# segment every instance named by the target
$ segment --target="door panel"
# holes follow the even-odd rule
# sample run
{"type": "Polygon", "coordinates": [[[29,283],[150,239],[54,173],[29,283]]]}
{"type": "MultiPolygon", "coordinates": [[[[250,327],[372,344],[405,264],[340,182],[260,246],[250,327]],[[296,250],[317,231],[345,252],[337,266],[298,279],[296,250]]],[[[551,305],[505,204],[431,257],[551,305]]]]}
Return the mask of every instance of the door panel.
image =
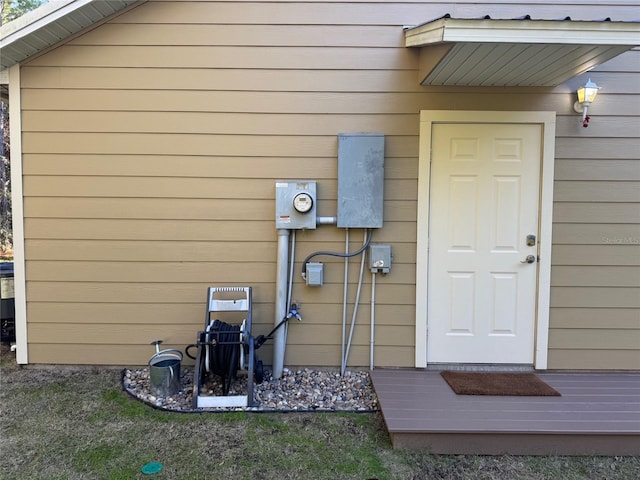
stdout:
{"type": "Polygon", "coordinates": [[[533,363],[536,294],[537,286],[537,263],[520,263],[529,255],[537,256],[537,245],[528,246],[526,236],[532,234],[538,237],[541,146],[541,126],[528,124],[434,124],[432,134],[431,183],[429,240],[427,361],[433,363],[533,363]]]}

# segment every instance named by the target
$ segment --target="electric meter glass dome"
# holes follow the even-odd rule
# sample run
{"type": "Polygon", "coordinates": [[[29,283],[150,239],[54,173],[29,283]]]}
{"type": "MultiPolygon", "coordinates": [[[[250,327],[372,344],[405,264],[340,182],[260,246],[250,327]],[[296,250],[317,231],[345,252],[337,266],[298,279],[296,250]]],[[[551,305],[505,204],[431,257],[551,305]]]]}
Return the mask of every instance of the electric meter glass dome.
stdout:
{"type": "Polygon", "coordinates": [[[311,196],[307,193],[299,193],[294,197],[293,201],[293,205],[296,211],[303,213],[307,213],[312,209],[313,205],[313,200],[311,196]]]}

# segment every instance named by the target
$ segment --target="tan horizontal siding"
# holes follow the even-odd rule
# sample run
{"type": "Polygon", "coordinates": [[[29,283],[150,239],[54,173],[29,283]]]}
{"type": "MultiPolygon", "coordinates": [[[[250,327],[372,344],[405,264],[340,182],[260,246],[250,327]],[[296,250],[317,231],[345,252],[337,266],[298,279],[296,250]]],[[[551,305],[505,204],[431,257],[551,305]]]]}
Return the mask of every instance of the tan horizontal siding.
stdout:
{"type": "MultiPolygon", "coordinates": [[[[22,106],[28,110],[45,110],[68,111],[72,110],[117,111],[219,112],[248,113],[352,114],[356,112],[363,114],[418,114],[420,110],[446,109],[497,110],[502,105],[513,107],[517,105],[518,110],[554,110],[563,115],[568,115],[577,120],[573,108],[574,100],[569,91],[563,91],[553,96],[540,97],[534,90],[523,94],[520,89],[492,89],[488,87],[486,91],[475,88],[458,88],[434,89],[424,93],[418,92],[356,92],[322,91],[322,86],[314,85],[314,91],[247,91],[160,90],[60,89],[50,88],[24,89],[22,93],[22,106]]],[[[600,115],[633,115],[637,112],[639,101],[622,96],[610,96],[599,108],[600,115]]]]}
{"type": "MultiPolygon", "coordinates": [[[[267,136],[231,135],[161,134],[115,133],[39,133],[24,133],[25,153],[115,154],[200,155],[248,156],[262,157],[267,154],[282,157],[305,157],[330,156],[336,153],[336,136],[307,136],[302,140],[295,136],[281,135],[274,139],[267,136]]],[[[385,145],[385,154],[391,157],[405,157],[417,154],[417,137],[389,137],[385,145]]]]}
{"type": "MultiPolygon", "coordinates": [[[[151,220],[52,219],[28,219],[24,220],[27,238],[52,239],[66,239],[147,240],[151,241],[162,240],[201,241],[205,240],[242,242],[257,239],[264,241],[276,241],[276,232],[271,219],[260,221],[244,221],[240,218],[236,221],[221,221],[213,222],[194,220],[173,221],[151,220]]],[[[411,222],[389,222],[376,238],[381,242],[402,239],[409,241],[415,241],[415,224],[411,222]]],[[[323,230],[319,229],[319,237],[323,230]]]]}
{"type": "MultiPolygon", "coordinates": [[[[117,330],[119,324],[151,322],[160,330],[162,325],[177,323],[190,325],[189,335],[194,335],[190,342],[195,341],[197,331],[204,329],[206,292],[200,302],[188,303],[119,303],[116,297],[109,302],[95,303],[30,302],[28,314],[38,316],[38,323],[47,323],[86,324],[88,318],[92,319],[92,324],[110,325],[117,330]]],[[[293,322],[303,330],[309,325],[332,325],[342,317],[342,304],[329,303],[315,304],[305,302],[300,308],[302,322],[293,322]]],[[[414,325],[415,307],[409,304],[378,304],[375,310],[375,325],[410,327],[414,325]]],[[[252,319],[255,329],[254,334],[267,333],[273,326],[273,303],[254,303],[252,319]]],[[[369,304],[361,303],[358,310],[357,325],[369,325],[371,313],[369,304]]],[[[351,322],[355,292],[352,291],[351,299],[348,304],[349,322],[351,322]]]]}
{"type": "Polygon", "coordinates": [[[142,85],[148,90],[174,91],[179,84],[181,90],[201,90],[205,83],[210,91],[221,91],[225,90],[255,92],[275,91],[310,92],[310,85],[314,85],[313,91],[340,92],[385,92],[389,91],[408,92],[420,92],[416,79],[416,73],[412,70],[401,71],[380,69],[358,70],[346,70],[328,69],[324,70],[296,69],[279,70],[270,68],[251,69],[244,65],[240,68],[200,68],[196,67],[182,68],[144,68],[138,65],[125,68],[113,67],[38,67],[31,64],[23,69],[26,76],[26,87],[31,89],[54,88],[69,90],[101,89],[108,90],[126,90],[135,89],[142,85]]]}
{"type": "Polygon", "coordinates": [[[555,181],[554,200],[559,202],[640,202],[640,182],[628,181],[624,182],[602,181],[555,181]]]}
{"type": "MultiPolygon", "coordinates": [[[[619,138],[632,137],[638,133],[638,120],[636,116],[629,116],[625,117],[613,115],[604,116],[600,112],[589,125],[590,135],[597,137],[619,138]]],[[[577,128],[582,128],[580,125],[576,125],[576,115],[567,115],[565,116],[558,116],[556,120],[556,132],[557,136],[569,137],[575,135],[577,128]]],[[[631,100],[632,103],[638,102],[637,108],[640,108],[640,99],[636,100],[631,100]]],[[[603,101],[607,101],[612,97],[606,98],[603,97],[603,101]]]]}
{"type": "MultiPolygon", "coordinates": [[[[277,243],[247,241],[248,248],[229,250],[226,242],[204,241],[187,241],[177,244],[171,241],[159,240],[150,242],[130,240],[86,240],[32,239],[26,242],[26,248],[30,260],[89,261],[128,261],[151,262],[155,261],[172,262],[213,262],[222,258],[230,262],[245,260],[252,261],[268,258],[273,261],[277,243]]],[[[415,264],[415,243],[395,241],[392,245],[394,263],[415,264]]],[[[298,249],[302,243],[309,252],[318,251],[327,246],[325,242],[308,241],[302,236],[298,249]]],[[[302,254],[298,250],[297,261],[301,260],[302,254]]],[[[340,251],[344,251],[344,240],[340,246],[340,251]]],[[[374,242],[379,238],[375,233],[374,242]]]]}
{"type": "MultiPolygon", "coordinates": [[[[330,179],[337,186],[335,179],[337,168],[334,157],[323,158],[319,157],[297,158],[295,162],[283,157],[271,157],[259,159],[247,157],[226,157],[204,156],[191,157],[182,155],[172,156],[132,155],[98,155],[26,154],[24,158],[24,175],[30,175],[103,176],[184,177],[203,177],[246,178],[250,171],[254,179],[273,176],[275,171],[283,174],[278,179],[292,179],[313,177],[319,179],[330,179]],[[180,169],[172,168],[180,164],[180,169]]],[[[387,179],[402,178],[415,180],[418,170],[416,157],[408,158],[385,158],[385,175],[387,179]]],[[[323,182],[319,189],[320,195],[326,187],[323,182]]]]}
{"type": "MultiPolygon", "coordinates": [[[[31,261],[27,264],[27,274],[31,281],[112,282],[150,283],[157,282],[196,283],[205,283],[217,278],[225,278],[234,283],[247,279],[260,283],[267,283],[275,278],[275,263],[271,262],[271,258],[261,258],[253,261],[249,258],[234,262],[230,262],[224,257],[212,262],[197,261],[193,262],[108,262],[31,261]]],[[[412,283],[415,276],[415,266],[408,264],[395,264],[394,271],[397,283],[402,278],[412,283]]],[[[340,268],[327,268],[324,278],[325,284],[341,283],[344,277],[340,268]]],[[[342,262],[331,256],[321,256],[314,258],[329,265],[342,262]]],[[[349,277],[351,281],[357,281],[357,271],[354,268],[349,277]]],[[[250,250],[249,244],[245,250],[250,250]]]]}
{"type": "MultiPolygon", "coordinates": [[[[203,328],[199,325],[177,322],[171,325],[166,325],[159,326],[146,324],[108,325],[51,324],[47,323],[32,325],[32,343],[37,344],[48,344],[51,338],[60,338],[59,343],[70,345],[80,344],[99,345],[109,344],[140,345],[149,345],[149,357],[154,352],[153,348],[148,344],[156,339],[158,334],[162,335],[167,345],[184,345],[196,341],[196,335],[190,332],[203,328]]],[[[323,345],[317,341],[321,338],[340,338],[340,325],[322,326],[308,325],[297,323],[290,325],[288,332],[288,338],[293,345],[308,346],[323,345]]],[[[412,343],[412,326],[395,327],[377,326],[376,330],[379,338],[384,339],[387,346],[405,347],[408,340],[412,343]]],[[[369,325],[360,325],[354,329],[352,348],[369,346],[369,325]]]]}
{"type": "Polygon", "coordinates": [[[572,308],[554,308],[551,312],[551,321],[556,328],[574,328],[585,329],[589,328],[600,329],[604,328],[609,329],[627,329],[631,330],[640,328],[640,313],[637,309],[629,308],[608,308],[602,309],[582,307],[572,308]]]}
{"type": "MultiPolygon", "coordinates": [[[[369,116],[353,115],[336,115],[271,114],[255,115],[247,113],[238,114],[193,112],[186,114],[182,112],[98,112],[76,111],[61,112],[45,111],[27,112],[23,118],[23,130],[31,132],[83,132],[87,133],[114,132],[206,134],[235,134],[242,131],[244,135],[334,135],[337,129],[351,128],[354,122],[359,122],[366,131],[377,131],[384,132],[388,135],[417,135],[416,114],[374,115],[369,116]]],[[[357,80],[350,85],[360,84],[357,80]]]]}
{"type": "Polygon", "coordinates": [[[288,46],[292,44],[303,46],[343,46],[346,37],[351,47],[384,47],[404,45],[404,38],[396,26],[386,25],[273,25],[257,24],[247,28],[239,28],[235,25],[215,24],[143,24],[111,23],[68,42],[74,45],[126,45],[169,46],[180,45],[189,46],[193,45],[216,46],[253,46],[257,45],[278,46],[288,46]]]}
{"type": "Polygon", "coordinates": [[[569,350],[550,350],[548,363],[550,369],[591,370],[640,370],[640,356],[637,349],[625,350],[614,350],[573,349],[569,350]]]}
{"type": "MultiPolygon", "coordinates": [[[[285,365],[308,365],[333,366],[340,364],[341,352],[340,343],[336,345],[320,345],[316,344],[306,345],[288,345],[285,355],[285,365]]],[[[392,365],[411,365],[414,360],[415,353],[413,344],[409,345],[410,339],[408,339],[406,346],[397,346],[375,345],[375,364],[380,366],[380,362],[388,363],[392,365]]],[[[348,366],[353,367],[369,367],[370,352],[369,346],[353,345],[350,351],[348,366]]]]}
{"type": "Polygon", "coordinates": [[[551,286],[607,286],[640,287],[640,267],[636,266],[557,266],[553,267],[551,282],[551,286]]]}
{"type": "MultiPolygon", "coordinates": [[[[35,363],[64,364],[100,364],[129,366],[145,365],[149,359],[154,350],[149,351],[149,346],[141,346],[137,348],[133,348],[129,345],[48,344],[30,344],[30,362],[35,363]]],[[[335,366],[340,364],[340,345],[335,346],[317,345],[289,345],[285,355],[285,364],[289,366],[306,365],[329,366],[335,366]]],[[[387,347],[383,345],[375,347],[375,358],[394,365],[409,365],[413,362],[414,354],[413,346],[397,347],[399,346],[387,347]]],[[[361,367],[369,365],[369,346],[354,346],[351,350],[349,366],[361,367]]],[[[616,360],[626,360],[625,365],[633,365],[630,360],[636,358],[631,355],[615,355],[607,358],[613,365],[617,364],[616,360]]],[[[266,360],[270,358],[269,346],[265,345],[258,353],[260,357],[266,360]]],[[[606,362],[598,366],[594,365],[590,366],[583,364],[574,368],[606,368],[606,362]]],[[[193,363],[185,358],[184,364],[193,363]]]]}
{"type": "Polygon", "coordinates": [[[623,223],[638,224],[640,221],[640,210],[637,203],[602,203],[570,202],[565,202],[561,203],[556,203],[554,207],[554,221],[558,223],[615,223],[613,224],[623,223]]]}
{"type": "Polygon", "coordinates": [[[555,163],[555,180],[598,180],[607,181],[611,180],[630,181],[636,181],[640,180],[640,170],[637,159],[622,160],[616,159],[610,159],[605,156],[601,159],[558,159],[555,163]]]}
{"type": "MultiPolygon", "coordinates": [[[[603,88],[591,109],[593,125],[584,130],[573,110],[577,80],[550,89],[426,87],[418,85],[418,50],[405,48],[402,26],[419,24],[447,13],[463,18],[523,16],[523,6],[510,0],[489,3],[331,1],[309,2],[149,1],[27,63],[21,68],[29,359],[33,363],[68,363],[145,364],[153,350],[147,343],[159,337],[178,346],[195,341],[195,331],[202,327],[205,291],[209,285],[253,285],[255,333],[267,333],[274,321],[275,271],[274,181],[278,179],[317,179],[319,215],[334,216],[337,208],[337,134],[345,132],[381,132],[385,134],[384,228],[376,231],[373,241],[392,244],[394,265],[390,274],[376,276],[376,365],[400,367],[414,366],[416,219],[420,109],[545,110],[557,112],[552,305],[550,367],[594,368],[603,351],[613,352],[604,367],[632,361],[625,349],[595,350],[590,358],[591,328],[615,342],[617,331],[629,330],[633,338],[638,283],[632,265],[640,265],[638,201],[637,121],[640,106],[639,51],[628,52],[589,73],[603,88]],[[573,317],[583,309],[590,310],[583,324],[573,317]]],[[[294,299],[302,304],[303,322],[291,325],[285,361],[293,365],[339,365],[340,359],[343,259],[323,256],[326,285],[307,289],[299,275],[301,258],[317,250],[344,251],[344,231],[325,225],[315,230],[298,232],[294,299]]],[[[367,268],[350,365],[369,364],[368,328],[371,278],[367,268]]],[[[556,18],[584,8],[585,2],[542,0],[524,9],[535,18],[556,18]]],[[[637,6],[626,0],[611,4],[587,0],[586,17],[630,19],[637,6]]],[[[349,312],[353,306],[359,262],[351,260],[349,276],[349,312]]],[[[360,247],[362,232],[352,232],[350,249],[360,247]]],[[[271,362],[271,345],[259,351],[266,364],[271,362]]]]}
{"type": "Polygon", "coordinates": [[[628,287],[575,287],[556,287],[552,289],[551,300],[551,307],[586,307],[631,308],[640,308],[640,289],[628,287]]]}
{"type": "MultiPolygon", "coordinates": [[[[314,2],[312,14],[305,2],[284,2],[280,3],[260,2],[254,4],[249,8],[242,2],[231,2],[216,4],[216,8],[210,8],[206,2],[197,2],[187,8],[180,2],[167,3],[163,2],[154,2],[143,8],[134,9],[127,15],[118,17],[117,23],[166,23],[169,17],[172,23],[224,23],[248,25],[255,24],[297,24],[301,25],[348,24],[416,25],[449,13],[460,18],[480,18],[490,12],[499,18],[515,18],[521,16],[523,9],[522,4],[511,2],[497,1],[490,5],[481,2],[452,4],[451,2],[404,2],[400,3],[392,2],[372,4],[371,2],[314,2]],[[429,8],[424,7],[424,3],[430,3],[429,8]]],[[[623,3],[613,8],[602,5],[592,5],[589,11],[601,18],[608,12],[613,20],[627,20],[636,16],[637,12],[634,6],[623,3]]],[[[558,18],[558,5],[566,2],[546,3],[539,3],[525,10],[534,12],[536,18],[558,18]]]]}
{"type": "MultiPolygon", "coordinates": [[[[356,112],[369,115],[392,114],[418,114],[420,110],[443,110],[450,109],[495,110],[498,105],[517,105],[522,110],[556,110],[560,114],[575,116],[573,109],[574,100],[566,90],[557,95],[543,97],[533,94],[513,93],[490,89],[486,92],[476,89],[435,89],[429,93],[388,93],[316,91],[323,86],[319,86],[313,91],[296,92],[274,91],[209,91],[137,90],[133,89],[125,90],[84,89],[80,90],[58,89],[24,89],[22,95],[23,108],[30,110],[156,111],[173,112],[218,112],[249,113],[352,114],[356,112]]],[[[632,115],[638,111],[638,104],[621,95],[613,96],[600,106],[600,115],[632,115]]]]}
{"type": "MultiPolygon", "coordinates": [[[[25,196],[61,197],[115,197],[180,198],[203,199],[212,198],[221,199],[239,199],[243,201],[247,199],[272,200],[275,192],[275,179],[258,179],[250,178],[240,179],[218,178],[129,177],[77,176],[71,177],[59,176],[25,176],[24,183],[25,196]]],[[[414,200],[417,192],[417,184],[415,180],[400,179],[396,180],[389,179],[384,183],[385,200],[414,200]]],[[[338,185],[328,184],[325,188],[319,190],[320,199],[335,198],[338,185]]],[[[275,208],[271,200],[268,204],[275,213],[275,208]]]]}
{"type": "Polygon", "coordinates": [[[171,68],[209,68],[296,69],[372,69],[412,70],[414,66],[415,51],[400,46],[396,48],[310,47],[289,46],[285,47],[253,46],[242,47],[232,46],[154,46],[150,48],[143,46],[78,46],[68,45],[63,48],[55,50],[30,62],[32,66],[111,67],[123,68],[140,67],[152,68],[158,65],[171,68]]]}
{"type": "MultiPolygon", "coordinates": [[[[612,244],[594,245],[554,245],[552,255],[552,263],[554,266],[559,265],[607,265],[605,266],[618,265],[622,266],[629,265],[640,266],[640,245],[635,242],[631,244],[612,242],[612,244]]],[[[616,239],[613,235],[611,238],[616,239]]]]}
{"type": "Polygon", "coordinates": [[[553,231],[553,239],[554,245],[566,244],[575,245],[640,245],[640,225],[636,224],[617,224],[613,225],[608,223],[601,224],[597,223],[589,224],[567,224],[555,224],[553,231]]]}
{"type": "Polygon", "coordinates": [[[555,329],[550,337],[549,342],[551,349],[560,349],[573,348],[574,345],[579,344],[581,348],[593,350],[631,350],[636,349],[640,343],[640,330],[636,329],[632,330],[618,329],[613,330],[609,329],[583,329],[573,328],[571,329],[555,329]]]}
{"type": "MultiPolygon", "coordinates": [[[[113,301],[128,303],[193,303],[202,302],[202,292],[206,292],[206,288],[211,285],[232,286],[241,286],[250,283],[254,286],[254,297],[256,302],[272,302],[275,294],[275,286],[271,283],[260,284],[256,282],[235,283],[230,281],[225,283],[215,282],[180,284],[182,283],[110,283],[88,282],[28,282],[29,302],[92,302],[101,303],[113,301]]],[[[307,303],[327,303],[342,304],[343,289],[341,284],[329,284],[319,288],[309,288],[299,291],[296,296],[303,306],[307,303]]],[[[415,288],[411,285],[400,285],[390,284],[376,291],[376,301],[382,304],[415,304],[415,288]]],[[[364,288],[361,295],[361,302],[365,303],[370,301],[370,289],[364,288]]]]}
{"type": "Polygon", "coordinates": [[[562,138],[557,138],[556,147],[556,154],[557,158],[572,158],[595,159],[609,158],[610,159],[637,159],[637,152],[640,151],[640,138],[583,138],[579,141],[574,138],[568,139],[562,138]]]}
{"type": "MultiPolygon", "coordinates": [[[[23,130],[30,132],[81,132],[85,133],[112,132],[214,134],[233,134],[238,132],[254,135],[276,135],[285,133],[289,135],[332,135],[338,130],[351,128],[354,122],[358,122],[365,131],[375,131],[384,132],[388,135],[418,135],[417,114],[358,115],[350,114],[284,114],[266,113],[259,115],[248,113],[192,112],[179,112],[91,111],[81,110],[60,112],[54,111],[35,111],[25,112],[23,119],[23,130]]],[[[618,137],[628,137],[636,133],[638,128],[637,118],[632,117],[624,118],[611,116],[607,117],[598,116],[598,120],[591,131],[595,136],[618,137]]],[[[564,116],[557,119],[557,136],[569,135],[575,132],[575,116],[564,116]]],[[[363,85],[359,80],[344,82],[349,85],[363,85]]],[[[415,85],[415,80],[412,76],[410,83],[415,85]]]]}
{"type": "MultiPolygon", "coordinates": [[[[60,218],[60,212],[65,212],[65,218],[124,218],[233,220],[239,217],[248,220],[260,220],[274,215],[274,207],[272,203],[261,200],[221,199],[194,199],[130,198],[59,197],[29,197],[25,203],[32,216],[38,218],[60,218]]],[[[396,200],[384,202],[384,216],[402,221],[415,221],[415,201],[396,200]]],[[[333,210],[326,208],[329,204],[324,206],[327,212],[335,211],[335,204],[333,210]]]]}

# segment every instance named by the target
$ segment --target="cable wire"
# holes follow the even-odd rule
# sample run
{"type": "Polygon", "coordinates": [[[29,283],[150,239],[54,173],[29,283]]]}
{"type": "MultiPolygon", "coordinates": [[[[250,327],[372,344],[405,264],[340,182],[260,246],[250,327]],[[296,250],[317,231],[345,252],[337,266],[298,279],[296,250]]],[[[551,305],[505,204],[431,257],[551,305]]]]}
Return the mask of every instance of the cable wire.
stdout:
{"type": "Polygon", "coordinates": [[[372,233],[371,229],[366,229],[367,235],[365,242],[361,248],[356,251],[348,253],[335,252],[329,251],[319,251],[312,253],[305,258],[302,265],[302,274],[303,278],[306,277],[306,265],[313,257],[323,255],[330,256],[334,256],[343,258],[356,256],[360,254],[366,250],[370,243],[372,238],[372,233]]]}

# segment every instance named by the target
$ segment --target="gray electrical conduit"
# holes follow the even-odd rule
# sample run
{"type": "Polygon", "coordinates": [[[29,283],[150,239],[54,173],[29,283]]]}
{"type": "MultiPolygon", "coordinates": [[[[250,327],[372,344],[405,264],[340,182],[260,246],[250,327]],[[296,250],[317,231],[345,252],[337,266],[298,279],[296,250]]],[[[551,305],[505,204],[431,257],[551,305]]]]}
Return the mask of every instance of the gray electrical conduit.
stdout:
{"type": "MultiPolygon", "coordinates": [[[[343,299],[342,322],[341,354],[341,374],[343,374],[346,368],[345,363],[346,332],[348,289],[349,256],[344,256],[344,276],[343,299]]],[[[350,236],[348,227],[345,231],[345,254],[349,251],[350,236]]]]}
{"type": "Polygon", "coordinates": [[[348,258],[358,255],[365,251],[369,245],[372,237],[372,233],[370,229],[365,229],[365,241],[361,248],[354,252],[348,253],[349,241],[348,235],[350,230],[346,229],[346,251],[344,254],[330,251],[319,251],[312,253],[306,257],[302,264],[302,277],[306,279],[306,265],[314,256],[325,255],[341,257],[345,258],[345,287],[343,303],[343,336],[341,358],[342,356],[341,371],[343,374],[346,368],[344,364],[345,356],[344,348],[346,333],[346,302],[348,279],[348,258]]]}
{"type": "MultiPolygon", "coordinates": [[[[295,260],[296,238],[296,230],[292,230],[290,237],[290,258],[288,261],[290,262],[289,279],[288,287],[287,292],[287,308],[291,309],[291,303],[293,287],[294,269],[295,260]]],[[[284,329],[284,343],[286,347],[288,332],[288,321],[283,325],[284,329]]]]}
{"type": "MultiPolygon", "coordinates": [[[[290,230],[286,229],[278,229],[277,233],[278,237],[276,268],[276,283],[275,314],[274,325],[278,325],[287,314],[290,307],[290,302],[292,287],[288,286],[293,281],[289,279],[288,271],[289,255],[289,244],[290,230]]],[[[284,357],[286,345],[285,333],[284,329],[277,329],[273,335],[273,350],[272,373],[273,377],[277,379],[281,377],[284,365],[284,357]]],[[[337,217],[317,217],[317,223],[321,225],[337,224],[337,217]]],[[[292,268],[293,270],[293,255],[291,257],[292,268]]]]}
{"type": "Polygon", "coordinates": [[[376,278],[376,272],[372,272],[372,281],[371,302],[371,306],[370,345],[370,370],[374,370],[374,358],[375,336],[375,300],[376,278]]]}
{"type": "MultiPolygon", "coordinates": [[[[366,251],[363,251],[362,253],[359,277],[358,285],[356,295],[350,327],[350,331],[345,353],[343,359],[343,368],[340,374],[344,375],[348,362],[352,340],[358,309],[363,279],[365,259],[366,257],[366,251]]],[[[365,231],[364,243],[367,244],[367,238],[369,232],[365,231]]]]}

